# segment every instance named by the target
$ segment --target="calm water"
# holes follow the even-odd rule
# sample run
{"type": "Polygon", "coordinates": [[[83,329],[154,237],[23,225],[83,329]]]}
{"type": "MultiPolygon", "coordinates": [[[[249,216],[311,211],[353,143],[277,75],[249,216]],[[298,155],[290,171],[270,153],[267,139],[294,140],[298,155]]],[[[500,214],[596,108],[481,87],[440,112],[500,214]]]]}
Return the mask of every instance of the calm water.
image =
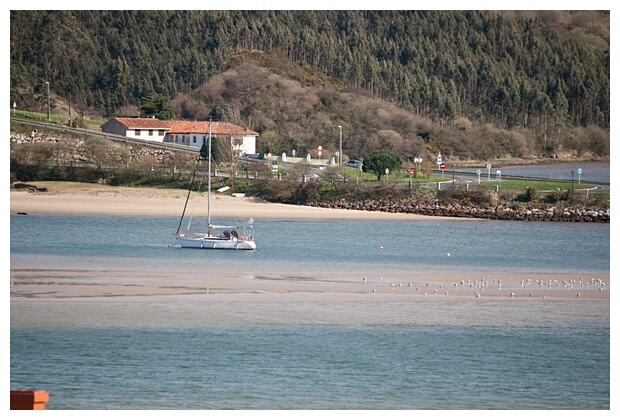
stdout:
{"type": "Polygon", "coordinates": [[[252,325],[247,327],[172,329],[50,329],[40,330],[23,329],[11,331],[11,388],[27,383],[52,391],[48,409],[185,409],[584,409],[609,409],[609,330],[604,328],[572,329],[426,328],[395,325],[377,326],[290,326],[252,325]]]}
{"type": "MultiPolygon", "coordinates": [[[[317,310],[315,322],[249,320],[245,323],[200,322],[196,314],[205,313],[204,303],[161,305],[162,328],[147,326],[129,318],[112,327],[104,321],[80,326],[71,320],[55,328],[11,326],[11,388],[42,388],[52,394],[47,409],[565,409],[610,409],[610,331],[609,308],[593,307],[584,300],[570,302],[559,299],[510,307],[504,303],[482,306],[446,299],[440,304],[393,304],[383,307],[343,301],[342,321],[321,322],[321,304],[306,303],[308,312],[317,310]],[[377,314],[377,322],[357,321],[346,317],[358,310],[377,314]],[[429,319],[420,324],[416,311],[429,319]]],[[[515,268],[543,271],[610,271],[610,225],[476,221],[388,221],[256,220],[257,251],[249,252],[208,252],[170,247],[178,218],[28,215],[11,217],[11,268],[71,268],[145,270],[198,269],[221,272],[231,268],[246,273],[350,273],[455,270],[476,266],[500,271],[515,268]]],[[[81,304],[78,317],[94,317],[94,307],[107,304],[100,300],[81,304]]],[[[27,303],[35,311],[56,310],[61,303],[53,301],[27,303]]],[[[284,308],[259,302],[259,308],[276,318],[284,308]]],[[[150,303],[132,303],[134,311],[150,303]]],[[[123,302],[109,302],[112,311],[123,302]]]]}
{"type": "MultiPolygon", "coordinates": [[[[207,271],[226,271],[233,264],[237,272],[282,272],[289,269],[302,272],[325,273],[401,270],[405,267],[414,267],[418,270],[440,266],[449,268],[474,267],[505,269],[517,268],[577,270],[609,270],[610,224],[588,224],[505,222],[478,220],[429,221],[305,220],[259,220],[255,223],[258,249],[249,253],[233,252],[214,253],[171,247],[178,219],[165,217],[97,216],[12,215],[11,220],[11,267],[40,267],[78,268],[91,267],[94,261],[103,268],[113,268],[169,270],[172,262],[177,270],[202,268],[207,271]]],[[[234,219],[217,221],[225,223],[235,223],[234,219]]]]}

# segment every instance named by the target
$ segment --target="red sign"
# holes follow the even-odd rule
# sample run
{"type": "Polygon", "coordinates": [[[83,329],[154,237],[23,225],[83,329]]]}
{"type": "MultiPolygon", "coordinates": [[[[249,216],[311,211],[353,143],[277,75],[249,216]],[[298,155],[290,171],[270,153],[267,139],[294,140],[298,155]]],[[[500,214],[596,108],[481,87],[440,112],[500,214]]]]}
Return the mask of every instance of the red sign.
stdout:
{"type": "Polygon", "coordinates": [[[322,151],[320,149],[318,152],[318,156],[321,156],[322,155],[322,151]]]}
{"type": "Polygon", "coordinates": [[[440,165],[440,169],[445,169],[446,168],[446,164],[442,163],[440,165]]]}
{"type": "Polygon", "coordinates": [[[409,175],[412,176],[413,174],[413,169],[409,169],[409,175]]]}

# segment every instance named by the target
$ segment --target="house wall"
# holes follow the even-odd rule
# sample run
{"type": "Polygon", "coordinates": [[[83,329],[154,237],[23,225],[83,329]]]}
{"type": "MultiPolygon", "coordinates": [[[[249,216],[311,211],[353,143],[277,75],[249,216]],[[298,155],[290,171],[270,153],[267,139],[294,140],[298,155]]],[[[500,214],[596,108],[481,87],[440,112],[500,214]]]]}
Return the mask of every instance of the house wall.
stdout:
{"type": "Polygon", "coordinates": [[[240,146],[240,153],[241,155],[246,154],[255,154],[256,152],[256,136],[243,136],[243,141],[241,145],[240,146]]]}
{"type": "Polygon", "coordinates": [[[125,136],[127,135],[125,126],[116,120],[110,120],[101,126],[102,132],[118,135],[125,136]]]}
{"type": "Polygon", "coordinates": [[[131,138],[153,141],[163,142],[165,137],[165,130],[161,129],[151,129],[139,128],[141,129],[128,128],[125,135],[131,138]]]}
{"type": "Polygon", "coordinates": [[[204,133],[177,133],[173,134],[167,133],[164,138],[164,142],[183,145],[199,148],[205,143],[208,136],[204,133]]]}
{"type": "Polygon", "coordinates": [[[102,132],[124,136],[131,138],[153,141],[158,141],[162,142],[164,140],[166,129],[162,128],[161,129],[155,128],[142,128],[138,129],[134,128],[128,128],[117,120],[110,120],[101,126],[102,132]]]}

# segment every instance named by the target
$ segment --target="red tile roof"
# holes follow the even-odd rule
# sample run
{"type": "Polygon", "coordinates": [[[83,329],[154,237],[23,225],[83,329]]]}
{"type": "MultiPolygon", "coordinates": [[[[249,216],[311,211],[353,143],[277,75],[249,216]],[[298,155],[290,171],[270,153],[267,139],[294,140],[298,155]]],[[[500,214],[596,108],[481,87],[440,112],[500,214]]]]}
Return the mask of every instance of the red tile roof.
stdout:
{"type": "Polygon", "coordinates": [[[168,129],[169,127],[166,121],[150,118],[114,118],[119,122],[125,126],[129,129],[168,129]]]}
{"type": "MultiPolygon", "coordinates": [[[[205,121],[189,121],[171,120],[167,122],[170,129],[169,133],[173,134],[194,133],[203,133],[207,134],[209,131],[209,122],[205,121]]],[[[227,122],[211,122],[211,133],[214,135],[251,135],[258,136],[258,133],[227,122]]]]}
{"type": "MultiPolygon", "coordinates": [[[[207,134],[209,131],[209,121],[162,120],[151,118],[114,118],[129,129],[169,129],[168,133],[174,134],[203,133],[207,134]]],[[[226,122],[211,122],[211,133],[214,135],[251,135],[258,136],[260,133],[226,122]]]]}

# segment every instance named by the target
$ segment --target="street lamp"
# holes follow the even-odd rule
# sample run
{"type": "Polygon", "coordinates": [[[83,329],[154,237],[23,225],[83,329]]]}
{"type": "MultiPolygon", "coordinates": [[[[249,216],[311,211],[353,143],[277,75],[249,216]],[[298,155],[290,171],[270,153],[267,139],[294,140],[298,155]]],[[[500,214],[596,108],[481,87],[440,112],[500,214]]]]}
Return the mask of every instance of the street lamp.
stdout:
{"type": "Polygon", "coordinates": [[[47,88],[47,120],[49,123],[50,119],[50,90],[49,81],[46,82],[47,88]]]}
{"type": "Polygon", "coordinates": [[[340,134],[339,139],[340,139],[339,146],[340,144],[339,153],[339,166],[342,166],[342,126],[340,125],[338,126],[340,134]]]}

